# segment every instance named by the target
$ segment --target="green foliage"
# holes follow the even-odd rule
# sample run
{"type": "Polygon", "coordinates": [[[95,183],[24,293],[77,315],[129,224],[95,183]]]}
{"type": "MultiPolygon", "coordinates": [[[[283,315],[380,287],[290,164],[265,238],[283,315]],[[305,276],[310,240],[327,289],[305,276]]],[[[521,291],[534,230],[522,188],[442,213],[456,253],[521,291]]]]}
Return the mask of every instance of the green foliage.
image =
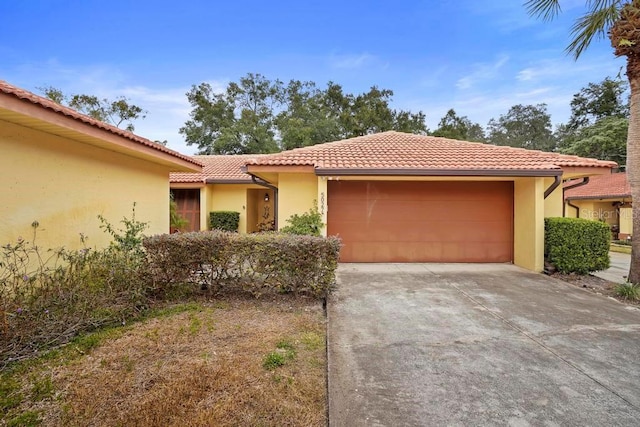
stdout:
{"type": "Polygon", "coordinates": [[[621,165],[626,164],[626,150],[628,127],[629,106],[628,99],[623,98],[628,89],[628,84],[620,79],[612,79],[607,77],[600,83],[590,83],[573,96],[571,103],[571,116],[567,124],[559,126],[556,132],[559,150],[563,153],[614,161],[621,165]]]}
{"type": "Polygon", "coordinates": [[[511,106],[508,112],[497,119],[490,120],[487,127],[487,141],[493,144],[547,151],[552,151],[556,145],[552,130],[551,119],[548,113],[546,104],[528,105],[519,105],[511,106]]]}
{"type": "Polygon", "coordinates": [[[263,361],[263,367],[268,370],[273,370],[281,366],[285,365],[286,361],[285,355],[279,352],[275,351],[267,354],[263,361]]]}
{"type": "Polygon", "coordinates": [[[295,348],[292,343],[286,340],[280,340],[276,345],[277,350],[266,355],[263,361],[263,367],[268,370],[273,370],[278,367],[283,366],[289,361],[294,359],[296,354],[295,348]]]}
{"type": "Polygon", "coordinates": [[[184,136],[188,145],[197,144],[201,154],[269,153],[278,151],[275,135],[274,122],[275,110],[278,106],[282,83],[278,81],[272,82],[261,75],[249,73],[237,83],[233,82],[228,85],[224,92],[218,94],[210,84],[205,83],[195,86],[187,93],[187,98],[193,108],[191,117],[179,131],[184,136]]]}
{"type": "Polygon", "coordinates": [[[314,206],[307,212],[300,215],[296,214],[293,215],[286,221],[290,224],[281,228],[279,232],[290,234],[300,235],[321,236],[321,230],[324,225],[322,221],[322,217],[318,210],[314,200],[314,206]]]}
{"type": "Polygon", "coordinates": [[[630,240],[616,240],[611,243],[614,243],[620,245],[628,246],[632,246],[632,241],[630,240]]]}
{"type": "Polygon", "coordinates": [[[434,136],[467,141],[479,142],[483,142],[485,138],[483,128],[477,123],[473,123],[465,116],[460,117],[456,113],[454,109],[450,109],[440,121],[437,129],[431,134],[434,136]]]}
{"type": "Polygon", "coordinates": [[[610,230],[608,225],[602,222],[576,218],[545,218],[545,254],[548,260],[562,273],[573,273],[584,274],[609,268],[610,261],[609,256],[610,230]]]}
{"type": "Polygon", "coordinates": [[[78,94],[67,96],[59,89],[49,86],[50,87],[38,88],[44,96],[61,105],[65,105],[97,120],[119,127],[123,124],[126,124],[125,129],[132,132],[134,131],[133,121],[139,119],[144,119],[147,112],[138,106],[130,103],[128,99],[124,97],[119,97],[114,100],[110,100],[106,98],[101,99],[94,95],[78,94]]]}
{"type": "Polygon", "coordinates": [[[26,411],[19,414],[13,418],[8,421],[6,425],[8,427],[33,427],[41,425],[41,421],[38,412],[34,411],[26,411]]]}
{"type": "Polygon", "coordinates": [[[102,217],[103,229],[115,238],[108,248],[100,250],[85,248],[77,251],[64,249],[44,250],[36,245],[35,237],[38,224],[34,221],[34,239],[30,242],[22,240],[0,247],[0,364],[13,359],[35,354],[49,347],[65,343],[81,332],[91,330],[102,325],[118,324],[136,316],[148,306],[147,290],[143,275],[144,255],[141,232],[147,225],[136,221],[134,213],[131,219],[124,218],[125,229],[118,230],[102,217]]]}
{"type": "Polygon", "coordinates": [[[621,117],[606,117],[599,120],[594,124],[579,129],[565,142],[566,146],[560,150],[562,153],[571,154],[580,156],[614,161],[621,165],[626,165],[627,136],[629,123],[627,118],[621,117]]]}
{"type": "Polygon", "coordinates": [[[234,232],[238,232],[240,212],[231,211],[215,211],[210,213],[209,226],[211,230],[217,230],[234,232]]]}
{"type": "Polygon", "coordinates": [[[148,227],[148,223],[137,221],[135,217],[135,208],[136,204],[134,201],[133,205],[131,218],[124,217],[120,222],[125,227],[117,229],[105,218],[101,215],[97,215],[101,224],[100,228],[112,237],[111,247],[116,250],[123,252],[125,254],[139,257],[143,256],[142,245],[143,233],[148,227]]]}
{"type": "Polygon", "coordinates": [[[149,261],[148,276],[152,282],[155,294],[162,295],[184,289],[184,294],[204,292],[222,293],[245,292],[255,296],[260,296],[266,293],[283,293],[305,294],[320,298],[326,297],[333,287],[340,249],[340,240],[334,237],[326,238],[310,236],[298,236],[276,233],[242,234],[214,230],[210,232],[186,233],[148,237],[143,241],[149,261]]]}
{"type": "Polygon", "coordinates": [[[635,284],[627,282],[627,283],[618,284],[614,290],[616,295],[623,298],[623,299],[631,301],[635,301],[640,300],[640,284],[635,284]]]}
{"type": "Polygon", "coordinates": [[[628,99],[624,99],[623,95],[627,92],[629,87],[628,83],[620,79],[612,79],[608,77],[599,83],[590,83],[573,96],[571,103],[571,115],[568,124],[571,128],[576,129],[592,125],[602,119],[611,117],[622,118],[629,118],[629,106],[628,99]]]}
{"type": "Polygon", "coordinates": [[[421,112],[414,114],[407,111],[391,109],[389,105],[394,92],[372,86],[368,92],[356,95],[345,93],[340,85],[330,82],[325,89],[319,89],[314,82],[303,82],[293,79],[286,85],[278,80],[272,81],[259,74],[248,74],[237,83],[231,82],[223,93],[218,93],[208,82],[193,87],[186,96],[193,108],[190,118],[180,130],[189,145],[197,145],[201,154],[267,153],[390,130],[419,133],[426,133],[425,115],[421,112]]]}

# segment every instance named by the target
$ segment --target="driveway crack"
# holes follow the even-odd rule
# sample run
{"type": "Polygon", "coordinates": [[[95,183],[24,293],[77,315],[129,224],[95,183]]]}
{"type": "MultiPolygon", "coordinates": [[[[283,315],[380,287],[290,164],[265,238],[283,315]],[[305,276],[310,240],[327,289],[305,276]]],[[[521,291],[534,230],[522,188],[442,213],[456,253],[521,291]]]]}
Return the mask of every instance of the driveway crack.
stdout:
{"type": "Polygon", "coordinates": [[[561,361],[614,395],[635,409],[640,410],[640,407],[639,407],[616,391],[585,371],[573,362],[559,354],[553,349],[540,340],[534,335],[521,328],[478,300],[457,286],[453,283],[449,282],[450,286],[459,292],[466,298],[484,309],[492,316],[499,320],[510,328],[516,331],[535,343],[535,344],[548,352],[561,361]]]}

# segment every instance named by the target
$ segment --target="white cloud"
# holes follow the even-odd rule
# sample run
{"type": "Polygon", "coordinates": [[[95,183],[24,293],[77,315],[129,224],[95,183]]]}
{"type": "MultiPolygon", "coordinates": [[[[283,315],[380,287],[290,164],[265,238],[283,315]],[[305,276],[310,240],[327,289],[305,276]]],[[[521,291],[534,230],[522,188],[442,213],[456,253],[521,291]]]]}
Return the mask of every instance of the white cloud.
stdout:
{"type": "Polygon", "coordinates": [[[471,88],[480,83],[485,83],[498,77],[501,75],[500,70],[509,60],[509,56],[505,55],[501,55],[492,63],[479,63],[472,65],[473,71],[469,74],[458,79],[455,86],[460,90],[466,90],[471,88]]]}
{"type": "Polygon", "coordinates": [[[331,68],[340,69],[357,69],[377,64],[381,61],[375,56],[365,52],[366,53],[354,54],[340,54],[342,55],[334,54],[330,55],[329,62],[331,68]]]}

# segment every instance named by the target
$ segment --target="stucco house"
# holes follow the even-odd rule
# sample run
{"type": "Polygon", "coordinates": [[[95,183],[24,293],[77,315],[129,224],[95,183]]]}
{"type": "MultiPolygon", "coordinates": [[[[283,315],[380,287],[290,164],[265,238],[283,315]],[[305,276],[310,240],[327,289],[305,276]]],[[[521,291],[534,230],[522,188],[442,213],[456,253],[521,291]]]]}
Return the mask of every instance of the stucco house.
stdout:
{"type": "Polygon", "coordinates": [[[631,191],[625,172],[618,173],[584,178],[567,182],[564,186],[564,217],[575,217],[603,221],[611,226],[613,239],[628,239],[632,234],[632,202],[631,191]]]}
{"type": "Polygon", "coordinates": [[[171,192],[178,208],[178,213],[188,221],[185,231],[208,230],[209,212],[214,211],[235,211],[240,213],[239,231],[245,233],[261,231],[273,225],[275,217],[275,200],[274,189],[264,185],[242,170],[247,162],[260,158],[262,155],[207,155],[192,157],[204,165],[201,173],[170,173],[170,180],[171,192]]]}
{"type": "MultiPolygon", "coordinates": [[[[562,181],[591,175],[610,174],[616,163],[573,156],[390,131],[262,156],[217,156],[210,159],[216,166],[228,162],[234,173],[227,176],[212,166],[208,182],[199,174],[197,184],[178,181],[178,175],[172,175],[172,189],[195,184],[200,190],[201,218],[205,218],[208,210],[234,210],[241,213],[240,232],[250,232],[261,211],[260,197],[269,198],[278,228],[286,224],[286,219],[316,206],[327,224],[324,235],[340,235],[344,244],[341,255],[342,262],[511,262],[530,270],[541,271],[543,267],[544,218],[563,215],[563,194],[562,181]],[[220,193],[220,205],[216,201],[216,192],[220,193]],[[240,172],[235,168],[245,163],[240,172]]],[[[207,162],[202,156],[198,161],[207,162]]]]}
{"type": "Polygon", "coordinates": [[[133,204],[136,203],[136,220],[149,222],[148,234],[169,232],[168,179],[170,171],[199,173],[202,168],[198,161],[134,134],[96,120],[0,80],[0,181],[2,185],[2,202],[0,206],[0,244],[14,243],[20,237],[30,241],[33,236],[32,222],[38,221],[37,244],[44,248],[80,248],[80,232],[88,237],[88,246],[99,247],[107,245],[111,238],[100,229],[99,213],[119,228],[123,217],[131,218],[133,204]]]}

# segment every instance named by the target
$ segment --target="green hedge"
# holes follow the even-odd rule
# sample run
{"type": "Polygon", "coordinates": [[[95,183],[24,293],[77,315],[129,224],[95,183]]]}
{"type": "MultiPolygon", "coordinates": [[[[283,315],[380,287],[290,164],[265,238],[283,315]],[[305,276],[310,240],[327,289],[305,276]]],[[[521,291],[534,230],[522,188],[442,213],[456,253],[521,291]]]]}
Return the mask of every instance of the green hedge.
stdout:
{"type": "Polygon", "coordinates": [[[148,237],[143,242],[149,263],[149,276],[155,289],[160,292],[191,292],[201,289],[214,293],[247,292],[255,296],[277,292],[303,294],[321,298],[326,297],[333,288],[341,243],[339,239],[334,237],[326,238],[310,236],[299,236],[276,233],[240,234],[213,230],[209,232],[167,234],[148,237]]]}
{"type": "Polygon", "coordinates": [[[235,232],[238,231],[240,213],[232,211],[215,211],[210,212],[209,225],[210,230],[218,230],[235,232]]]}
{"type": "Polygon", "coordinates": [[[559,272],[585,274],[596,271],[607,269],[610,265],[609,248],[611,235],[609,226],[603,222],[574,218],[545,218],[545,255],[548,261],[556,267],[559,272]]]}

